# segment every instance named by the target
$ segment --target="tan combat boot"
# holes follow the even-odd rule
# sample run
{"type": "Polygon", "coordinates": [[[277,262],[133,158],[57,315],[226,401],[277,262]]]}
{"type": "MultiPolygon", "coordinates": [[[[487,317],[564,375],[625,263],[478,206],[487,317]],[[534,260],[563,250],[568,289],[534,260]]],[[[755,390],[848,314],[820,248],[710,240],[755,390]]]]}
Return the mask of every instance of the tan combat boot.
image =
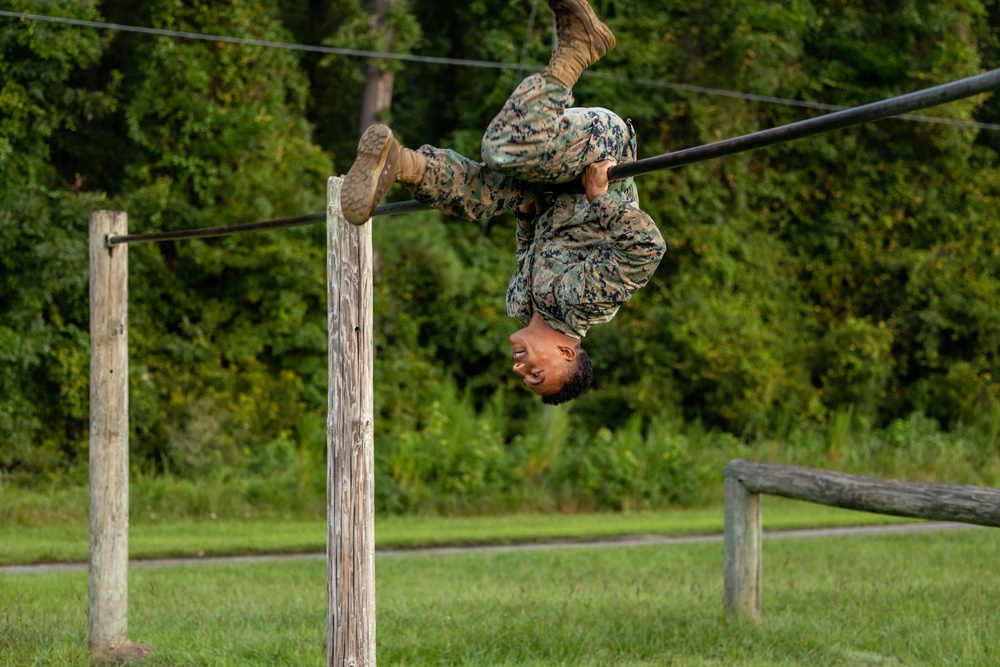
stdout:
{"type": "Polygon", "coordinates": [[[615,47],[616,40],[610,29],[598,19],[586,0],[546,0],[556,17],[557,47],[553,54],[547,67],[542,70],[542,76],[571,90],[584,70],[595,63],[615,47]]]}
{"type": "Polygon", "coordinates": [[[427,157],[402,146],[396,141],[390,128],[385,125],[372,125],[365,130],[359,141],[356,159],[345,177],[341,191],[341,205],[344,216],[351,224],[361,225],[371,218],[377,205],[391,185],[398,181],[415,185],[420,183],[427,165],[427,157]]]}

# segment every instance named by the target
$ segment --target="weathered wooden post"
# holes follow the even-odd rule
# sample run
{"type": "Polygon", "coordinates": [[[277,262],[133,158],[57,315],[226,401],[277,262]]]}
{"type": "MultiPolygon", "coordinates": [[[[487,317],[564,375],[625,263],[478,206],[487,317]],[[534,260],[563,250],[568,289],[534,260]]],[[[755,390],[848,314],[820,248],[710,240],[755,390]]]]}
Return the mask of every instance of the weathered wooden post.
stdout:
{"type": "Polygon", "coordinates": [[[330,178],[328,188],[327,228],[328,234],[329,356],[328,481],[327,587],[328,591],[328,667],[375,667],[374,519],[373,498],[374,476],[373,415],[373,342],[371,225],[352,226],[343,218],[340,205],[341,178],[330,178]]]}
{"type": "Polygon", "coordinates": [[[127,641],[128,531],[129,527],[128,472],[128,249],[126,245],[110,247],[105,243],[109,235],[127,233],[127,216],[124,212],[98,211],[91,214],[89,224],[90,333],[91,337],[89,450],[90,526],[89,596],[88,601],[89,641],[92,653],[98,661],[121,661],[144,657],[149,647],[127,641]]]}
{"type": "Polygon", "coordinates": [[[944,483],[910,482],[869,477],[787,465],[773,464],[734,459],[725,467],[724,536],[724,604],[727,611],[736,615],[760,619],[762,533],[761,516],[761,494],[768,494],[841,508],[899,516],[1000,527],[1000,489],[944,483]]]}
{"type": "Polygon", "coordinates": [[[761,590],[762,527],[761,496],[750,490],[727,468],[724,480],[724,607],[730,614],[759,621],[761,610],[760,594],[761,590]]]}

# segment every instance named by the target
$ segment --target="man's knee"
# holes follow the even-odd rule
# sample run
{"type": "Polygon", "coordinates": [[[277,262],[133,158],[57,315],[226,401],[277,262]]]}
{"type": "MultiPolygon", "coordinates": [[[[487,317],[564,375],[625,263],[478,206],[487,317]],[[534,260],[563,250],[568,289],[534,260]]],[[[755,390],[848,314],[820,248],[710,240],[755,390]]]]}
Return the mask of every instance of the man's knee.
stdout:
{"type": "Polygon", "coordinates": [[[481,146],[481,156],[484,166],[489,169],[520,176],[523,169],[531,169],[538,161],[538,156],[532,146],[513,142],[508,138],[492,138],[484,136],[481,146]]]}
{"type": "Polygon", "coordinates": [[[481,156],[484,165],[491,169],[500,169],[505,163],[504,157],[503,144],[492,139],[488,136],[484,136],[481,145],[481,156]]]}

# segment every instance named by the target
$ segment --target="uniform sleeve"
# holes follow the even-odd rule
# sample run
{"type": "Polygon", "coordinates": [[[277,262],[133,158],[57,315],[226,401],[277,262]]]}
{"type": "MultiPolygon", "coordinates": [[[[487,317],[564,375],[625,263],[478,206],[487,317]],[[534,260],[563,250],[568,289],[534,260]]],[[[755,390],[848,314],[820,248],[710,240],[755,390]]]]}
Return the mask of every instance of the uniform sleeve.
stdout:
{"type": "Polygon", "coordinates": [[[516,253],[518,266],[521,267],[534,240],[535,228],[535,216],[527,220],[515,216],[517,224],[516,229],[516,240],[517,246],[516,253]]]}
{"type": "Polygon", "coordinates": [[[594,214],[610,233],[610,252],[612,261],[606,263],[606,268],[616,273],[623,286],[631,294],[645,285],[654,273],[665,252],[665,242],[654,221],[621,191],[610,191],[595,198],[591,205],[594,214]]]}
{"type": "Polygon", "coordinates": [[[516,253],[517,267],[509,282],[506,299],[508,316],[517,319],[526,326],[532,315],[531,305],[529,297],[531,291],[529,281],[530,272],[527,268],[529,253],[534,240],[536,216],[526,220],[516,217],[516,240],[517,244],[516,253]]]}

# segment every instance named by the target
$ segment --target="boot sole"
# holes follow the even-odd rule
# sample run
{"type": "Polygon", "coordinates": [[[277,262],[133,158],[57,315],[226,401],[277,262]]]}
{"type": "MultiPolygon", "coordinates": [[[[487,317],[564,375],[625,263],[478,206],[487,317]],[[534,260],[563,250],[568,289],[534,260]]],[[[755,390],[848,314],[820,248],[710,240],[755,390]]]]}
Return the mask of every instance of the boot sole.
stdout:
{"type": "Polygon", "coordinates": [[[571,12],[583,22],[585,28],[594,41],[595,47],[598,41],[604,46],[603,52],[598,48],[598,54],[601,58],[616,47],[616,39],[613,33],[597,16],[586,0],[561,0],[560,4],[571,12]]]}
{"type": "Polygon", "coordinates": [[[349,223],[356,225],[362,225],[370,219],[378,203],[395,180],[399,151],[390,128],[384,125],[373,125],[365,130],[359,141],[356,160],[346,175],[341,192],[341,206],[343,214],[349,223]]]}

